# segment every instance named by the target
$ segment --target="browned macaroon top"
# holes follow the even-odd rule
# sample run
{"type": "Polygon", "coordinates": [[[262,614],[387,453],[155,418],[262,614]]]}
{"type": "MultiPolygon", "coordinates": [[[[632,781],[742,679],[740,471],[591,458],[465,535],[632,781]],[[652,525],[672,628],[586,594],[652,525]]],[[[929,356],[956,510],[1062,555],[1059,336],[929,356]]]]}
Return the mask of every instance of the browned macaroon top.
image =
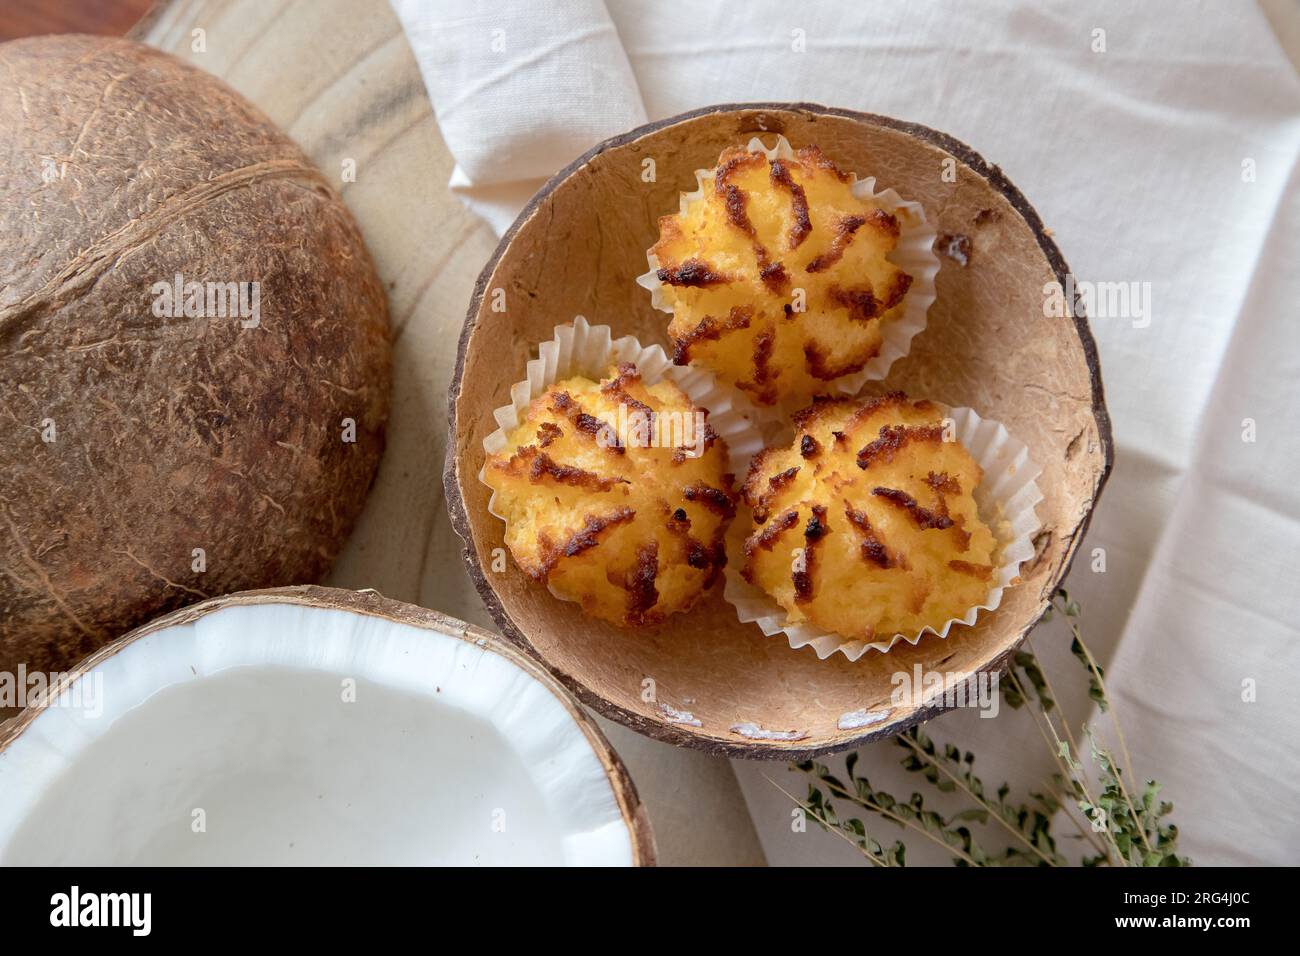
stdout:
{"type": "Polygon", "coordinates": [[[786,160],[735,146],[723,152],[702,197],[691,202],[683,212],[660,218],[660,239],[650,251],[659,266],[656,275],[675,314],[669,328],[677,364],[699,363],[765,406],[789,397],[808,399],[828,382],[859,371],[881,350],[880,324],[902,304],[913,278],[886,260],[902,233],[896,215],[853,194],[852,179],[813,144],[786,160]]]}

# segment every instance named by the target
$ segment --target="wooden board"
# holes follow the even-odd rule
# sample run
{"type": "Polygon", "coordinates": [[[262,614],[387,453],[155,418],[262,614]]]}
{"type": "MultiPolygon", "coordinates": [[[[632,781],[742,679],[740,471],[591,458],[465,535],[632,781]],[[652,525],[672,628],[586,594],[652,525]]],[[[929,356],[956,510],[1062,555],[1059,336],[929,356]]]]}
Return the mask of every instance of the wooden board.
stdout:
{"type": "MultiPolygon", "coordinates": [[[[459,540],[450,527],[440,475],[446,446],[447,394],[459,335],[476,276],[493,252],[497,239],[481,220],[467,212],[446,188],[453,161],[443,143],[416,64],[396,18],[386,3],[357,0],[176,0],[156,6],[132,35],[222,77],[277,122],[335,183],[358,220],[388,291],[394,328],[394,392],[387,451],[362,520],[328,582],[338,587],[365,588],[490,627],[491,623],[463,568],[459,540]],[[355,166],[355,182],[343,179],[346,162],[355,166]]],[[[726,761],[657,744],[603,720],[602,725],[629,767],[650,814],[663,864],[759,864],[763,857],[736,781],[726,761]]]]}
{"type": "Polygon", "coordinates": [[[118,36],[127,32],[132,26],[150,7],[148,0],[63,0],[57,4],[44,0],[7,0],[0,12],[0,41],[22,37],[56,33],[74,32],[118,36]]]}

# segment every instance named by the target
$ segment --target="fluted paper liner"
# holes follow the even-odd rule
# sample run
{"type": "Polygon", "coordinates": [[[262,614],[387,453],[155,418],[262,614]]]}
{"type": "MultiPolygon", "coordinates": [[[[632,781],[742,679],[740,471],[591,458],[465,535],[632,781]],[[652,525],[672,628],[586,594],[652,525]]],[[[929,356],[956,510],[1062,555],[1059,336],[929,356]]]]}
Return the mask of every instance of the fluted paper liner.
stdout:
{"type": "Polygon", "coordinates": [[[1028,448],[996,421],[982,419],[972,408],[951,408],[946,415],[954,423],[954,435],[983,469],[983,479],[973,492],[979,514],[993,532],[998,546],[994,583],[984,601],[968,610],[963,617],[950,619],[937,630],[930,626],[914,634],[894,634],[888,640],[868,642],[850,639],[806,623],[789,625],[786,611],[763,591],[751,585],[741,576],[739,558],[749,523],[743,510],[732,525],[728,538],[729,563],[725,571],[724,598],[735,607],[741,623],[756,623],[768,637],[783,633],[793,649],[810,645],[822,660],[839,651],[854,662],[870,650],[887,652],[902,639],[914,646],[926,632],[947,638],[954,624],[974,625],[980,610],[993,611],[1000,605],[1004,589],[1018,582],[1019,565],[1035,553],[1032,539],[1040,524],[1034,507],[1044,498],[1036,482],[1042,470],[1031,461],[1028,448]]]}
{"type": "MultiPolygon", "coordinates": [[[[908,354],[912,339],[925,328],[929,309],[936,297],[935,280],[941,261],[932,249],[938,233],[927,221],[924,209],[920,203],[903,199],[892,187],[876,191],[876,177],[858,179],[856,173],[850,172],[852,192],[860,199],[873,202],[896,217],[901,228],[898,243],[887,259],[911,276],[913,281],[905,298],[903,312],[881,324],[882,340],[879,353],[858,372],[824,382],[826,391],[852,397],[858,395],[868,381],[884,379],[894,362],[908,354]]],[[[637,277],[637,283],[650,291],[652,306],[671,315],[672,309],[663,292],[663,284],[656,275],[660,266],[656,256],[647,251],[649,271],[637,277]]],[[[795,152],[784,136],[778,136],[774,147],[766,148],[759,137],[752,138],[746,147],[749,152],[763,152],[769,160],[795,158],[795,152]]],[[[680,195],[680,212],[684,214],[692,202],[702,199],[715,173],[715,168],[696,170],[697,189],[680,195]]],[[[779,403],[773,406],[754,406],[763,421],[788,417],[795,408],[779,403]]],[[[798,407],[807,404],[806,399],[797,402],[798,407]]]]}

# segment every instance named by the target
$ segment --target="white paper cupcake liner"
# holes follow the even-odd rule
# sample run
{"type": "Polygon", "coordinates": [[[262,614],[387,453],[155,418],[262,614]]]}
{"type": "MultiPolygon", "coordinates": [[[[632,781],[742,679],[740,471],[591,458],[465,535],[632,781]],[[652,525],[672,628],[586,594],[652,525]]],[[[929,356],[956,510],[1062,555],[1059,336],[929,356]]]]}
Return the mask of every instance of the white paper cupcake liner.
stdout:
{"type": "MultiPolygon", "coordinates": [[[[879,353],[858,372],[826,381],[826,390],[851,397],[858,395],[866,382],[885,378],[894,362],[908,354],[912,339],[925,328],[929,309],[936,297],[935,280],[941,261],[932,248],[938,233],[927,221],[924,209],[919,202],[904,200],[892,187],[876,192],[876,177],[858,179],[856,173],[850,172],[853,193],[860,199],[873,202],[896,217],[900,225],[900,237],[895,249],[887,256],[888,260],[913,277],[905,300],[903,312],[882,325],[882,340],[879,353]]],[[[647,251],[649,271],[637,277],[637,283],[650,291],[652,304],[656,309],[672,314],[657,273],[660,265],[655,255],[647,251]]],[[[796,153],[782,134],[770,150],[755,136],[746,146],[748,152],[763,152],[769,160],[794,158],[796,153]]],[[[692,202],[703,199],[715,173],[716,168],[695,170],[697,185],[696,191],[680,194],[680,212],[684,214],[692,202]]],[[[757,413],[764,420],[786,417],[795,409],[779,406],[757,407],[757,413]]],[[[807,400],[799,400],[795,406],[807,405],[807,400]]]]}
{"type": "MultiPolygon", "coordinates": [[[[734,606],[741,623],[756,623],[768,637],[783,633],[792,649],[811,645],[820,660],[839,652],[854,662],[870,650],[887,652],[901,640],[914,645],[928,632],[946,639],[954,624],[974,625],[980,610],[994,611],[1000,604],[1005,589],[1018,581],[1019,565],[1034,554],[1032,539],[1040,524],[1034,507],[1044,498],[1036,482],[1042,470],[1031,461],[1028,448],[996,421],[983,419],[971,408],[951,408],[946,416],[954,422],[954,435],[983,469],[984,477],[973,493],[980,516],[988,525],[998,543],[998,564],[990,591],[983,602],[969,609],[963,617],[950,619],[938,629],[928,627],[914,634],[896,634],[886,640],[870,642],[846,638],[808,623],[788,624],[787,612],[768,595],[745,581],[735,560],[729,561],[725,573],[724,598],[734,606]]],[[[740,551],[747,529],[743,513],[733,523],[728,539],[728,553],[734,558],[740,551]]]]}
{"type": "MultiPolygon", "coordinates": [[[[652,385],[666,378],[676,384],[698,408],[708,411],[708,423],[728,447],[730,470],[742,481],[752,456],[764,447],[764,438],[745,399],[718,383],[707,370],[675,366],[659,345],[644,346],[632,335],[613,340],[609,325],[591,325],[580,315],[571,323],[554,328],[553,338],[538,345],[538,357],[526,363],[526,379],[516,382],[510,389],[511,403],[495,409],[493,415],[499,427],[482,441],[486,454],[496,453],[506,446],[508,435],[526,418],[530,404],[552,384],[572,376],[583,376],[597,381],[606,376],[612,363],[630,362],[636,365],[645,384],[652,385]]],[[[497,510],[495,489],[488,502],[488,512],[505,523],[507,518],[497,510]]],[[[480,481],[485,482],[486,462],[477,475],[480,481]]]]}

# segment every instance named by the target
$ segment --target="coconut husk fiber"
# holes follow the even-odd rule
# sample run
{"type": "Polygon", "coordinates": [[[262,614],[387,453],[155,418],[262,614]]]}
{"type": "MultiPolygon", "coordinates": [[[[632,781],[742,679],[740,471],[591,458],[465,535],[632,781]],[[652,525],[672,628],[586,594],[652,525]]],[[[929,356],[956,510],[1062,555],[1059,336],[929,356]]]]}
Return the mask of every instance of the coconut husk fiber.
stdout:
{"type": "Polygon", "coordinates": [[[288,137],[222,82],[169,56],[129,40],[59,35],[0,44],[0,140],[8,147],[0,176],[0,657],[0,670],[60,670],[161,611],[234,590],[315,581],[330,568],[361,508],[381,456],[389,399],[389,330],[385,294],[357,228],[333,187],[288,137]],[[256,282],[258,318],[157,314],[159,283],[174,284],[180,275],[185,283],[244,283],[250,307],[256,282]]]}

